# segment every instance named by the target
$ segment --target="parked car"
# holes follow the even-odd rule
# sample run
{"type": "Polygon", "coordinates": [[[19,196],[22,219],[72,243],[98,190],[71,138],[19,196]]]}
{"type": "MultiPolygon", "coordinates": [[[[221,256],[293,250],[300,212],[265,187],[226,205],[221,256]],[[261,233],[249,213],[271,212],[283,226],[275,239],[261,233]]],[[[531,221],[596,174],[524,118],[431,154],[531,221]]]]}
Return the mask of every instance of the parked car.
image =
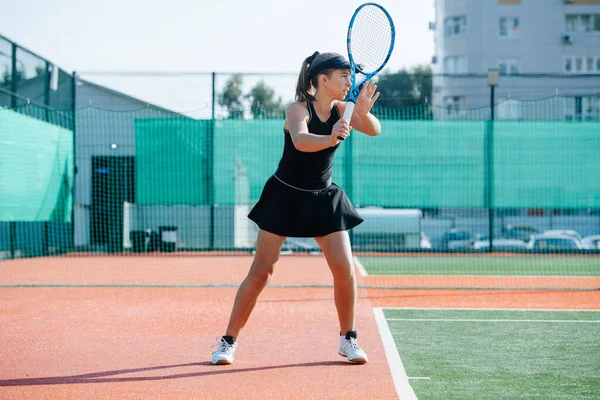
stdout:
{"type": "Polygon", "coordinates": [[[583,238],[582,237],[578,232],[574,230],[562,229],[554,229],[550,230],[546,230],[542,233],[552,235],[564,235],[571,236],[575,238],[580,242],[582,242],[583,238]]]}
{"type": "Polygon", "coordinates": [[[527,225],[507,224],[503,230],[503,234],[505,238],[510,239],[519,239],[525,241],[529,241],[532,235],[539,233],[534,227],[527,225]]]}
{"type": "Polygon", "coordinates": [[[441,244],[442,248],[447,250],[460,249],[471,249],[475,241],[479,239],[480,235],[472,230],[468,229],[452,229],[444,233],[441,244]]]}
{"type": "MultiPolygon", "coordinates": [[[[493,241],[493,246],[494,250],[502,251],[527,250],[527,244],[525,241],[518,239],[494,238],[493,241]]],[[[473,243],[473,250],[488,250],[490,246],[490,240],[486,237],[478,240],[473,243]]]]}
{"type": "Polygon", "coordinates": [[[587,249],[591,249],[600,250],[600,235],[591,235],[584,237],[582,241],[582,245],[587,249]]]}
{"type": "Polygon", "coordinates": [[[432,248],[432,244],[429,237],[423,232],[421,232],[420,238],[420,248],[423,249],[430,249],[432,248]]]}
{"type": "Polygon", "coordinates": [[[557,250],[583,250],[584,248],[580,241],[573,236],[569,235],[549,234],[544,233],[539,235],[533,235],[530,241],[527,245],[527,249],[547,251],[557,250]]]}

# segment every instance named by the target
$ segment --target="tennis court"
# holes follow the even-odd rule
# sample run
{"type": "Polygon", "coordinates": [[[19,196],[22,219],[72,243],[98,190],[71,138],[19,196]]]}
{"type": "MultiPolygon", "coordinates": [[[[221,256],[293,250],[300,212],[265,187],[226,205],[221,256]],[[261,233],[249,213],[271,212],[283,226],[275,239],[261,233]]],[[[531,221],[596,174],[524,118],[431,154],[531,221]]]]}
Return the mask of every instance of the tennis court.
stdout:
{"type": "Polygon", "coordinates": [[[414,394],[420,399],[442,399],[558,398],[594,399],[600,397],[600,310],[483,309],[388,308],[374,310],[384,341],[389,340],[387,355],[390,363],[397,368],[395,380],[400,393],[414,394]]]}
{"type": "MultiPolygon", "coordinates": [[[[236,289],[247,270],[252,256],[162,255],[157,253],[150,257],[131,256],[57,257],[4,260],[0,288],[0,339],[3,343],[0,361],[0,398],[38,399],[107,398],[263,399],[268,398],[303,399],[315,398],[332,399],[359,397],[373,399],[410,398],[398,384],[398,376],[429,378],[408,381],[419,398],[472,398],[502,382],[511,385],[513,398],[526,398],[548,379],[559,376],[576,380],[583,393],[593,393],[598,357],[598,313],[587,311],[534,312],[527,309],[600,310],[600,293],[596,290],[402,290],[378,289],[359,276],[359,303],[357,321],[361,345],[369,353],[369,363],[361,366],[349,364],[337,354],[337,317],[334,305],[331,276],[323,256],[282,256],[270,286],[265,290],[241,338],[235,364],[221,368],[208,363],[211,347],[227,322],[236,289]],[[548,360],[526,385],[517,373],[538,358],[548,360]],[[507,357],[506,348],[513,351],[502,367],[488,364],[491,358],[489,343],[495,343],[493,358],[507,357]],[[472,362],[459,371],[448,363],[465,359],[464,351],[470,351],[472,362]],[[517,308],[525,311],[472,311],[465,308],[517,308]],[[390,358],[390,342],[404,364],[404,369],[390,358]],[[537,320],[588,320],[584,323],[537,322],[537,320]],[[461,381],[449,387],[443,383],[456,378],[461,381]],[[431,307],[456,309],[432,311],[422,310],[431,307]],[[527,343],[547,343],[548,349],[527,343]],[[417,310],[391,310],[400,307],[413,307],[417,310]],[[521,318],[535,322],[506,322],[521,318]],[[380,314],[387,320],[382,326],[380,314]]],[[[540,394],[561,393],[564,387],[540,389],[540,394]]]]}

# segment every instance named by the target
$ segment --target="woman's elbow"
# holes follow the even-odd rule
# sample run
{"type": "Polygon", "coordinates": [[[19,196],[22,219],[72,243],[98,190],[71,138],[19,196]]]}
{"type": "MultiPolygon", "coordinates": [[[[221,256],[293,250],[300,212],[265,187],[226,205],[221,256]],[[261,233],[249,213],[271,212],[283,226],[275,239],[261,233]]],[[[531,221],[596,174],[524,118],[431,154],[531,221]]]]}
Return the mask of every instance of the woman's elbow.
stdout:
{"type": "Polygon", "coordinates": [[[301,152],[306,152],[307,150],[306,142],[300,138],[296,137],[292,137],[292,143],[296,149],[297,150],[301,152]]]}
{"type": "Polygon", "coordinates": [[[381,128],[379,127],[371,130],[368,134],[370,136],[376,136],[380,135],[381,131],[381,128]]]}

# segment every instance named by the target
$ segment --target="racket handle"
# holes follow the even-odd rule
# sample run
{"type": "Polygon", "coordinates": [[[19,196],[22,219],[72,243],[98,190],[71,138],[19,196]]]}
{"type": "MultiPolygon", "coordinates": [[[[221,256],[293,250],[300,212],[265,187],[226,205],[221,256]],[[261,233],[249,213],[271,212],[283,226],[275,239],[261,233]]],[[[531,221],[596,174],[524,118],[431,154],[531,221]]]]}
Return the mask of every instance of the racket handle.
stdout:
{"type": "MultiPolygon", "coordinates": [[[[342,118],[348,123],[350,123],[350,122],[353,112],[355,106],[355,102],[353,101],[347,101],[346,106],[344,114],[342,118]]],[[[346,140],[344,138],[340,137],[338,137],[338,139],[342,140],[346,140]]]]}
{"type": "Polygon", "coordinates": [[[355,102],[353,101],[348,101],[346,104],[345,112],[344,113],[343,118],[349,125],[355,106],[355,102]]]}

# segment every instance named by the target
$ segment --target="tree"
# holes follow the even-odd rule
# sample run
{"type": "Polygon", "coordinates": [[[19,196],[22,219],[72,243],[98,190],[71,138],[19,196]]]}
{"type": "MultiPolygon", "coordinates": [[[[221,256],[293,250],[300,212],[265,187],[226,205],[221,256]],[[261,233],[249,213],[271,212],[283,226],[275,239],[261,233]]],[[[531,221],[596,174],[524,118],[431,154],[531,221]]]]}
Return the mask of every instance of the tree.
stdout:
{"type": "Polygon", "coordinates": [[[381,94],[377,102],[377,107],[382,108],[390,108],[397,109],[415,106],[422,105],[431,101],[432,85],[432,74],[430,66],[417,66],[410,70],[403,69],[395,73],[383,73],[379,78],[377,84],[378,90],[381,94]]]}
{"type": "MultiPolygon", "coordinates": [[[[31,79],[40,76],[44,76],[46,73],[46,68],[43,66],[35,66],[35,74],[32,78],[28,78],[24,68],[17,67],[15,75],[15,80],[17,84],[28,79],[31,79]]],[[[10,87],[12,83],[12,79],[13,77],[11,69],[7,67],[4,72],[0,81],[0,85],[10,87]]]]}
{"type": "Polygon", "coordinates": [[[411,73],[413,84],[413,94],[417,104],[430,103],[432,94],[432,72],[431,67],[427,65],[428,66],[418,66],[414,68],[411,73]]]}
{"type": "Polygon", "coordinates": [[[220,105],[227,108],[230,119],[242,119],[244,114],[244,107],[242,93],[243,78],[241,74],[234,74],[226,83],[223,91],[219,96],[218,101],[220,105]]]}
{"type": "MultiPolygon", "coordinates": [[[[13,77],[11,70],[12,69],[6,69],[4,72],[1,83],[5,86],[10,87],[12,83],[13,77]]],[[[18,83],[22,81],[26,80],[26,76],[24,70],[17,68],[16,70],[15,77],[15,81],[18,83]]]]}
{"type": "Polygon", "coordinates": [[[409,106],[414,104],[413,89],[413,82],[408,72],[404,69],[394,73],[384,73],[380,75],[377,84],[377,89],[380,93],[380,96],[377,102],[377,107],[388,108],[400,108],[409,106]]]}
{"type": "Polygon", "coordinates": [[[251,113],[255,119],[264,117],[271,118],[276,118],[281,116],[283,112],[282,99],[280,96],[277,100],[274,99],[275,95],[274,90],[266,85],[263,80],[255,85],[245,97],[245,98],[250,100],[251,106],[251,113]]]}

